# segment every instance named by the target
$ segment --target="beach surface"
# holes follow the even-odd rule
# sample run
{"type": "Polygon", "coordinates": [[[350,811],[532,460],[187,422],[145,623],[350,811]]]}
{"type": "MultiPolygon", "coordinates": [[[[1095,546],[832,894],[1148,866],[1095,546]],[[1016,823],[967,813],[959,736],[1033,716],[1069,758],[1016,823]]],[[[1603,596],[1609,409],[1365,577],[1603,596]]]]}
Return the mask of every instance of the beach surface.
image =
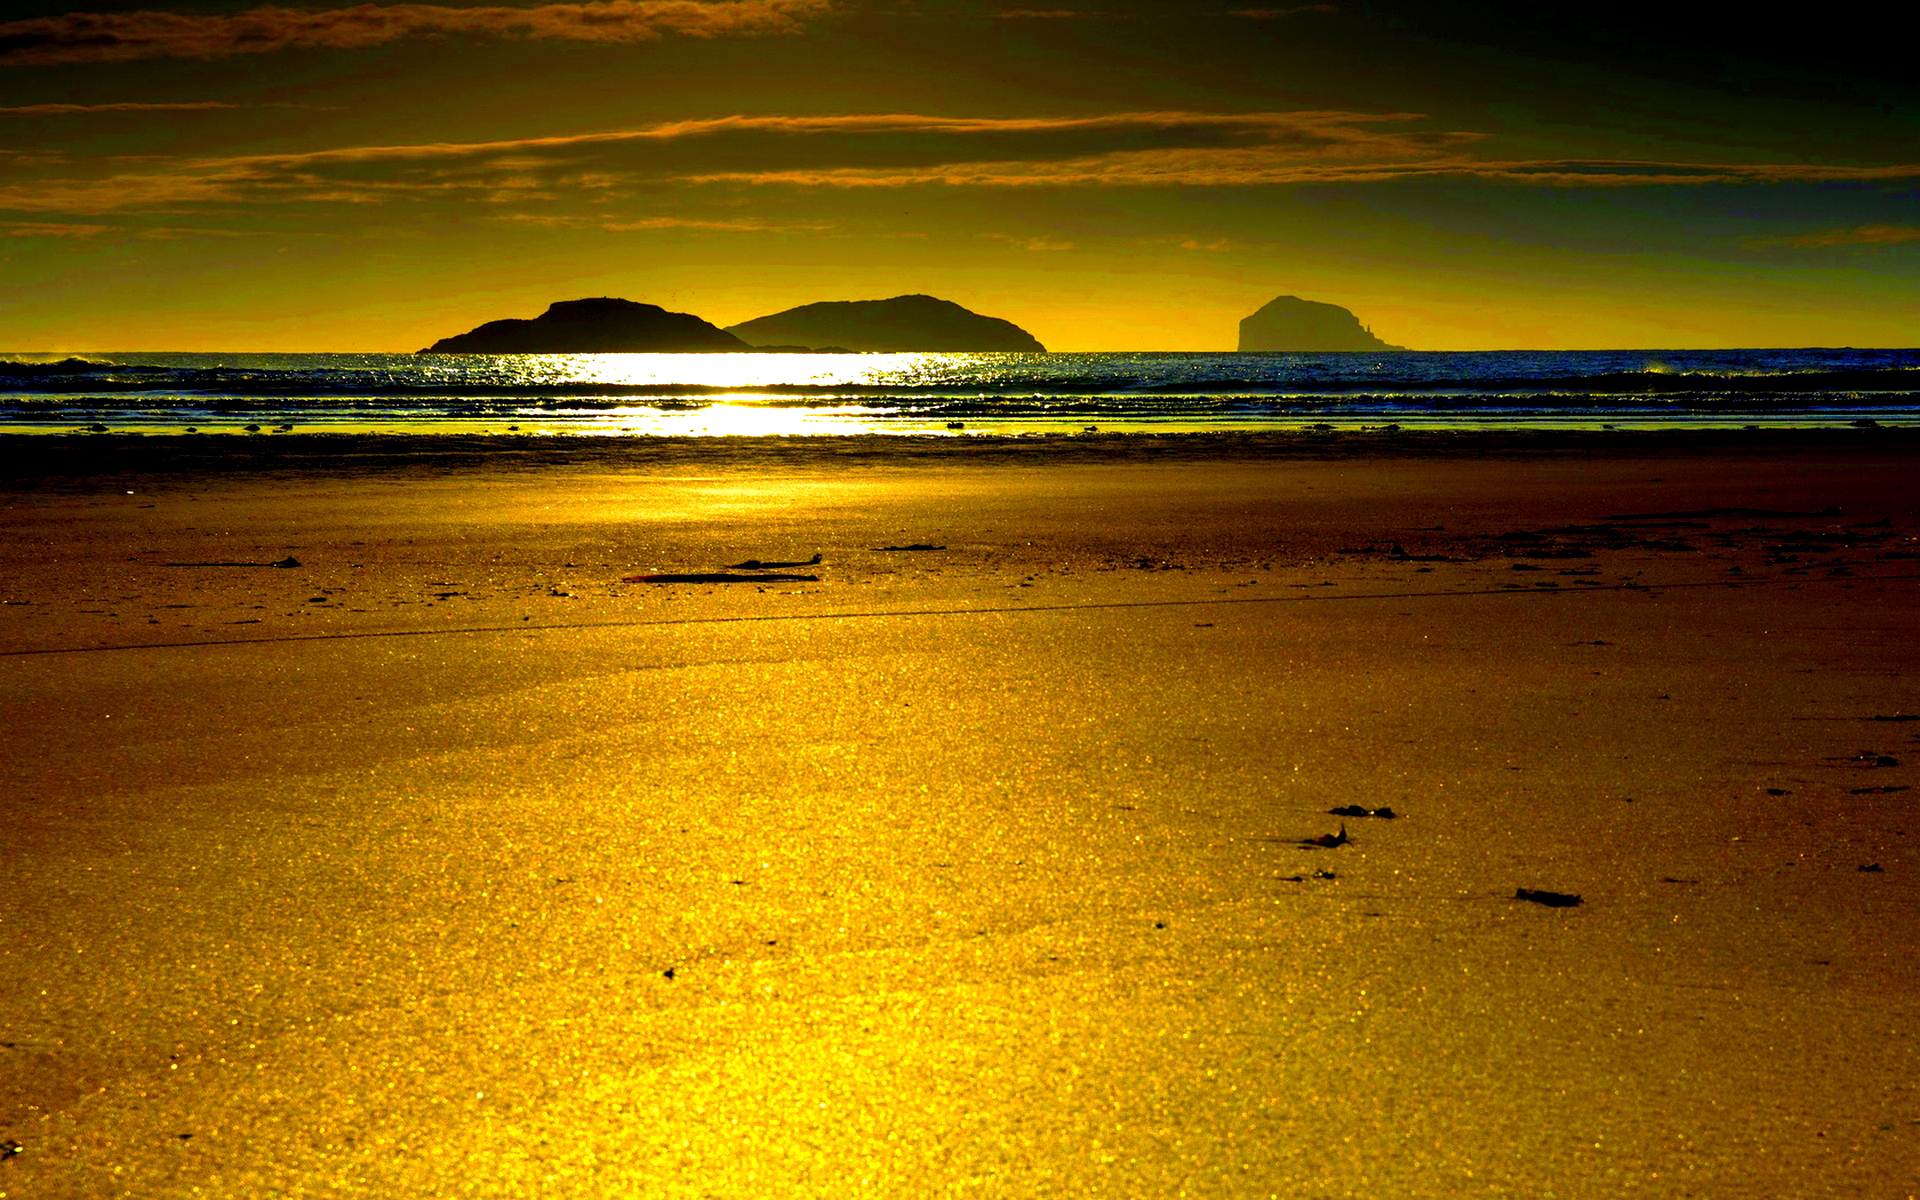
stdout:
{"type": "Polygon", "coordinates": [[[0,493],[0,720],[0,1197],[322,1196],[1914,1197],[1920,1186],[1920,499],[1920,442],[1898,430],[1689,435],[725,439],[11,438],[0,493]]]}

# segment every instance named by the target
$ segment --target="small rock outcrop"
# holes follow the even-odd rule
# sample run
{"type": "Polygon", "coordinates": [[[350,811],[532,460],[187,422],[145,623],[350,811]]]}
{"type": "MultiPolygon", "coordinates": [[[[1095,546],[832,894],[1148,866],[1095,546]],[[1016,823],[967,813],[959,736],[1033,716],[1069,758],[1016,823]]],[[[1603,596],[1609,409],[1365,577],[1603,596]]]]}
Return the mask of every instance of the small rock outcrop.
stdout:
{"type": "Polygon", "coordinates": [[[691,314],[670,312],[653,305],[606,297],[555,302],[537,319],[505,319],[488,322],[466,333],[440,340],[418,353],[659,353],[744,351],[750,348],[744,341],[691,314]]]}
{"type": "Polygon", "coordinates": [[[1404,349],[1386,343],[1373,335],[1351,311],[1336,305],[1305,300],[1292,296],[1280,296],[1240,322],[1239,351],[1303,352],[1393,350],[1404,349]]]}
{"type": "Polygon", "coordinates": [[[952,302],[925,295],[908,295],[882,300],[813,303],[729,326],[726,331],[757,346],[838,347],[851,351],[910,352],[1044,352],[1045,347],[1024,330],[1006,320],[980,315],[952,302]]]}

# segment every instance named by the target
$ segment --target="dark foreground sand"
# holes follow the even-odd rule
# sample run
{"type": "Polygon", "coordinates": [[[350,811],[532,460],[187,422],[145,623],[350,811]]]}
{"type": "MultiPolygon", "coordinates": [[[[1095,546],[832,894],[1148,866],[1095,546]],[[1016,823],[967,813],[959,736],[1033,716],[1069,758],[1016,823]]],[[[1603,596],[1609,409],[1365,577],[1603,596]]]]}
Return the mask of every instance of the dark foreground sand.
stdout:
{"type": "Polygon", "coordinates": [[[10,444],[0,548],[0,1150],[0,1196],[319,1196],[1912,1197],[1920,1170],[1920,779],[1920,444],[1886,433],[1709,438],[756,443],[429,445],[301,439],[216,446],[46,439],[10,444]],[[661,585],[621,579],[818,554],[817,581],[661,585]],[[1310,848],[1344,805],[1393,808],[1397,819],[1344,818],[1350,845],[1310,848]],[[1569,909],[1515,900],[1518,887],[1581,895],[1569,909]]]}

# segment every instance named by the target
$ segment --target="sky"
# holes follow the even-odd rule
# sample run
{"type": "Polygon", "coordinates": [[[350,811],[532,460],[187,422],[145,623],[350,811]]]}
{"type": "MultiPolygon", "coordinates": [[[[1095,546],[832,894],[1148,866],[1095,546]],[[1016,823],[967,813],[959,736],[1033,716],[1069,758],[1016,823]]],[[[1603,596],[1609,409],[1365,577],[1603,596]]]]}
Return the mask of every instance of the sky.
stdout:
{"type": "Polygon", "coordinates": [[[1053,350],[1231,350],[1240,319],[1282,293],[1347,306],[1388,343],[1433,350],[1919,345],[1920,336],[1920,81],[1900,32],[1843,3],[1738,24],[1723,5],[1627,3],[1599,6],[1171,0],[1033,0],[1034,7],[938,0],[593,0],[581,3],[274,6],[213,2],[95,3],[83,9],[15,0],[0,21],[0,351],[409,351],[491,319],[535,316],[554,300],[615,295],[730,324],[806,303],[928,293],[1021,325],[1053,350]]]}

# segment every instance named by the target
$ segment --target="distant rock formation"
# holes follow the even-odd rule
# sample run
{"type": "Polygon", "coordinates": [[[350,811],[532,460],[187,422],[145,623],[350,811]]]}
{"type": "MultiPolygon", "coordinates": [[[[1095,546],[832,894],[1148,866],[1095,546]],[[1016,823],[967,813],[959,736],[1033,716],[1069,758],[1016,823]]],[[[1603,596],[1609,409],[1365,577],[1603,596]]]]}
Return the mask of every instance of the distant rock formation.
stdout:
{"type": "Polygon", "coordinates": [[[1240,322],[1238,350],[1303,352],[1397,350],[1405,348],[1387,344],[1373,335],[1348,309],[1332,304],[1304,300],[1293,296],[1280,296],[1240,322]]]}
{"type": "Polygon", "coordinates": [[[418,353],[657,353],[743,351],[751,348],[740,339],[691,314],[669,312],[653,305],[606,297],[554,302],[539,318],[495,320],[464,334],[442,339],[418,353]]]}
{"type": "Polygon", "coordinates": [[[840,347],[850,351],[951,352],[990,351],[1044,352],[1045,346],[1010,321],[979,315],[951,302],[919,294],[881,300],[813,303],[729,326],[726,331],[758,346],[840,347]]]}

